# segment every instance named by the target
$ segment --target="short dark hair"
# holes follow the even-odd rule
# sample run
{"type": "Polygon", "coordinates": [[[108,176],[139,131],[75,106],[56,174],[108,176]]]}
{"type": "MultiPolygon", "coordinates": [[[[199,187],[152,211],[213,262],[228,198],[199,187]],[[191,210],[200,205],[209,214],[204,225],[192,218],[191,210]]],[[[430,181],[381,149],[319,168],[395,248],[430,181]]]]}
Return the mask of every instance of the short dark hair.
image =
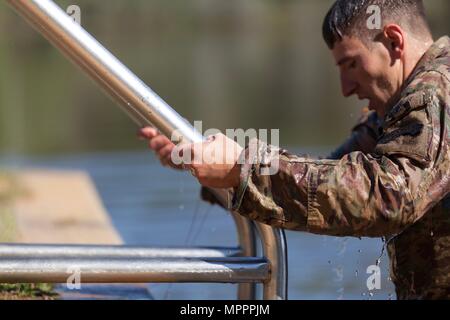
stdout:
{"type": "Polygon", "coordinates": [[[358,36],[365,44],[372,34],[372,41],[379,32],[375,32],[366,27],[365,23],[369,17],[367,13],[368,7],[372,5],[379,5],[382,22],[382,27],[387,23],[394,22],[421,38],[424,36],[431,36],[431,34],[426,17],[424,5],[422,0],[337,0],[330,9],[325,18],[323,24],[323,37],[329,48],[332,49],[337,41],[341,41],[344,36],[358,36]]]}

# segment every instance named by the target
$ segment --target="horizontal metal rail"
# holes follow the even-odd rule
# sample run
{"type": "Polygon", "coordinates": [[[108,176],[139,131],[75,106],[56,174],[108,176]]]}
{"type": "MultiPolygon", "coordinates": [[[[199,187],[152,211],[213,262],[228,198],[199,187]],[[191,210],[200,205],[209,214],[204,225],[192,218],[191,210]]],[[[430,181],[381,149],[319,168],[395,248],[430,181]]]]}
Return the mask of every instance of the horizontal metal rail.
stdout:
{"type": "Polygon", "coordinates": [[[17,257],[22,258],[40,258],[44,257],[49,258],[61,258],[66,257],[70,258],[97,257],[108,257],[112,258],[116,257],[127,258],[158,258],[162,257],[169,258],[181,258],[185,257],[200,258],[229,257],[237,257],[242,255],[242,250],[235,247],[155,247],[133,246],[84,245],[64,245],[6,244],[0,244],[0,259],[17,257]]]}
{"type": "Polygon", "coordinates": [[[269,265],[266,259],[241,257],[239,258],[206,258],[202,259],[188,258],[169,258],[159,259],[137,258],[133,259],[127,258],[65,258],[61,259],[55,258],[44,258],[32,259],[26,258],[0,259],[0,283],[15,283],[19,282],[32,283],[66,283],[71,276],[78,275],[81,283],[168,283],[172,282],[199,283],[203,282],[214,283],[239,283],[262,282],[266,281],[270,278],[269,265]]]}

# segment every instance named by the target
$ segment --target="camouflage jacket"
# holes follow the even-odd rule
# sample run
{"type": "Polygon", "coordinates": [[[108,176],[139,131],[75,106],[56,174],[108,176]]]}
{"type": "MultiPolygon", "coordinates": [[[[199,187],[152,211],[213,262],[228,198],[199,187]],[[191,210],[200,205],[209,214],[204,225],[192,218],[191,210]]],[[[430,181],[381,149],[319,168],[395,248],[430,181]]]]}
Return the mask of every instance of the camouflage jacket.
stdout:
{"type": "Polygon", "coordinates": [[[391,273],[399,299],[450,298],[450,92],[450,38],[442,37],[428,50],[405,83],[400,98],[381,121],[372,113],[354,129],[351,137],[327,159],[316,159],[293,155],[257,140],[252,141],[242,154],[241,185],[234,192],[233,209],[244,216],[277,227],[326,235],[345,236],[389,237],[388,248],[391,264],[391,273]],[[275,174],[266,174],[271,167],[278,169],[275,174]]]}

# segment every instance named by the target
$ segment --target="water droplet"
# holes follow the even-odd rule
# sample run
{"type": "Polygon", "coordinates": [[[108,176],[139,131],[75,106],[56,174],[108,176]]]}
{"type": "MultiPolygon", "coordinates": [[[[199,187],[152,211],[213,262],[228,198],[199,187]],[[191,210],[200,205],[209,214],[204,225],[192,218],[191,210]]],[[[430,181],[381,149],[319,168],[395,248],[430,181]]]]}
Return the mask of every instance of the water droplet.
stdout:
{"type": "Polygon", "coordinates": [[[373,293],[371,292],[369,292],[369,296],[372,297],[373,297],[373,293]]]}
{"type": "Polygon", "coordinates": [[[356,270],[355,273],[355,277],[358,277],[358,270],[356,270]]]}
{"type": "Polygon", "coordinates": [[[365,296],[366,296],[366,293],[364,292],[360,295],[365,296]]]}
{"type": "Polygon", "coordinates": [[[341,239],[337,240],[339,241],[339,246],[338,250],[339,250],[337,254],[340,256],[342,256],[346,251],[347,246],[348,238],[343,238],[345,239],[341,239]]]}
{"type": "Polygon", "coordinates": [[[388,281],[392,281],[392,279],[390,276],[388,277],[387,278],[388,281]]]}
{"type": "Polygon", "coordinates": [[[338,289],[337,292],[338,294],[339,292],[339,297],[338,295],[337,300],[343,300],[344,298],[344,288],[342,287],[338,289]]]}
{"type": "Polygon", "coordinates": [[[344,277],[344,270],[342,266],[338,266],[335,268],[333,268],[333,272],[335,273],[335,277],[334,281],[337,282],[342,282],[344,277]]]}
{"type": "Polygon", "coordinates": [[[361,253],[363,251],[360,249],[358,249],[358,253],[361,253]]]}
{"type": "Polygon", "coordinates": [[[432,238],[434,236],[434,232],[432,230],[430,234],[431,236],[432,238]]]}
{"type": "Polygon", "coordinates": [[[328,264],[331,264],[331,260],[328,260],[328,264]]]}

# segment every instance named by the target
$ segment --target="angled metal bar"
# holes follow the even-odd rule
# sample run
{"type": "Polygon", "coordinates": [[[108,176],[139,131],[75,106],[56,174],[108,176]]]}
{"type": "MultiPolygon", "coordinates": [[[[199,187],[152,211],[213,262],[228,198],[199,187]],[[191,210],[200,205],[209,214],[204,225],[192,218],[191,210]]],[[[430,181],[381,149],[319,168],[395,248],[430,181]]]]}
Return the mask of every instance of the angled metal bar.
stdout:
{"type": "Polygon", "coordinates": [[[174,141],[180,141],[199,142],[203,140],[202,135],[197,131],[162,99],[84,29],[68,16],[60,7],[50,0],[8,0],[9,4],[59,49],[68,54],[74,63],[82,67],[101,86],[109,92],[114,92],[115,96],[120,98],[121,106],[139,120],[141,125],[153,125],[170,138],[174,133],[174,141]]]}
{"type": "Polygon", "coordinates": [[[202,282],[217,283],[233,283],[264,282],[270,277],[268,264],[266,259],[254,258],[207,258],[203,259],[187,258],[172,258],[160,259],[138,258],[132,259],[128,258],[76,258],[72,259],[44,258],[32,259],[26,258],[0,259],[0,283],[15,283],[19,282],[32,283],[66,283],[71,275],[77,275],[82,283],[164,283],[175,282],[198,283],[202,282]]]}
{"type": "Polygon", "coordinates": [[[86,258],[90,257],[94,258],[98,257],[121,258],[184,258],[209,258],[232,257],[242,256],[242,252],[239,248],[233,247],[156,247],[134,246],[82,245],[67,245],[13,244],[0,244],[0,259],[13,258],[40,258],[44,257],[49,258],[86,258]]]}

